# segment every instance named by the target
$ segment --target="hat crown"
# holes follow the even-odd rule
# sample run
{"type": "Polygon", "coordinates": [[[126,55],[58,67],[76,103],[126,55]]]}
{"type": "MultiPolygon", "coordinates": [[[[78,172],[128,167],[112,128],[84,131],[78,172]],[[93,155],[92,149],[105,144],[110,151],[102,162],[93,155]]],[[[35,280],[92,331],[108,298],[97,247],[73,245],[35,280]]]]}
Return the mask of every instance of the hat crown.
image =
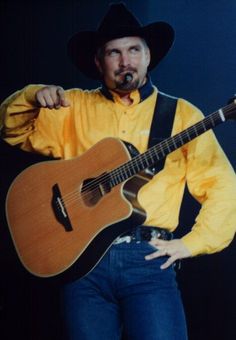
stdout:
{"type": "Polygon", "coordinates": [[[135,29],[141,28],[141,24],[140,23],[137,19],[127,8],[123,3],[120,3],[116,4],[111,4],[109,9],[108,11],[103,18],[97,30],[99,34],[107,34],[109,31],[109,35],[115,32],[121,32],[128,27],[130,31],[131,31],[135,29]]]}

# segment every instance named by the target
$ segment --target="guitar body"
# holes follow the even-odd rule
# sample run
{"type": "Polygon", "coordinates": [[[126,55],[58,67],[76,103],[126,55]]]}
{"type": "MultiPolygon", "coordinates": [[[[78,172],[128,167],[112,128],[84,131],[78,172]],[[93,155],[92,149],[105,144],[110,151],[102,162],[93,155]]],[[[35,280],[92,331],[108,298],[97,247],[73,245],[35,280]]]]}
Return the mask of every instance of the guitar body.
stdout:
{"type": "Polygon", "coordinates": [[[81,277],[87,274],[98,262],[110,246],[116,237],[123,233],[133,226],[144,223],[146,215],[137,200],[137,194],[139,190],[151,177],[145,173],[137,175],[126,181],[111,188],[107,188],[104,179],[106,173],[127,162],[132,158],[125,144],[117,138],[107,138],[98,143],[80,157],[69,160],[57,160],[41,162],[30,166],[16,177],[9,189],[6,200],[6,216],[12,238],[19,257],[25,268],[34,275],[41,277],[52,277],[70,269],[69,276],[81,277]]]}
{"type": "Polygon", "coordinates": [[[6,216],[12,238],[20,260],[28,271],[39,277],[51,277],[70,269],[71,277],[82,277],[92,270],[110,246],[115,238],[134,226],[143,224],[146,218],[146,214],[137,200],[137,194],[140,188],[150,180],[154,175],[147,170],[169,154],[207,131],[229,119],[235,119],[235,101],[215,112],[179,133],[157,144],[142,154],[132,158],[134,147],[115,138],[108,138],[101,141],[80,157],[71,160],[49,161],[42,162],[31,166],[17,176],[9,189],[6,200],[6,216]]]}

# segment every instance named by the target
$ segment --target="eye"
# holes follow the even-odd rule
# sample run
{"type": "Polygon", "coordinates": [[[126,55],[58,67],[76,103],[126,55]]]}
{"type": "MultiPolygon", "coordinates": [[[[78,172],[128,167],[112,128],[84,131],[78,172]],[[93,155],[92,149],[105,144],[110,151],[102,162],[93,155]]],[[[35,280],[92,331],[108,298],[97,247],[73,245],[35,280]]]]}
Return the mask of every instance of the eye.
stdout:
{"type": "Polygon", "coordinates": [[[107,55],[112,57],[115,56],[119,55],[120,53],[121,52],[117,49],[112,49],[108,51],[107,50],[107,55]]]}
{"type": "Polygon", "coordinates": [[[130,48],[130,52],[135,54],[136,53],[140,51],[140,47],[138,46],[133,46],[130,48]]]}

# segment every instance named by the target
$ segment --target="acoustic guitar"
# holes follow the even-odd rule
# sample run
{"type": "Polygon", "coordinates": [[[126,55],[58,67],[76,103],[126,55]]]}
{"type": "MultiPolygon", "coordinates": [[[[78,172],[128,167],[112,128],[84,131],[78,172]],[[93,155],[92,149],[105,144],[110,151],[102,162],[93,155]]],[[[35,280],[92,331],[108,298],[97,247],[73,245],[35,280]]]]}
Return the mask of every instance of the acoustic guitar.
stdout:
{"type": "Polygon", "coordinates": [[[117,237],[132,227],[144,223],[146,214],[137,199],[138,190],[154,176],[150,170],[154,164],[175,150],[207,131],[231,118],[235,118],[236,107],[234,102],[206,117],[192,126],[177,134],[164,140],[141,154],[134,152],[134,147],[115,138],[107,138],[99,142],[81,156],[70,160],[53,160],[40,162],[32,165],[21,172],[13,181],[8,191],[6,199],[6,216],[11,235],[18,255],[25,268],[31,273],[39,277],[54,277],[70,269],[78,278],[84,276],[93,269],[117,237]]]}

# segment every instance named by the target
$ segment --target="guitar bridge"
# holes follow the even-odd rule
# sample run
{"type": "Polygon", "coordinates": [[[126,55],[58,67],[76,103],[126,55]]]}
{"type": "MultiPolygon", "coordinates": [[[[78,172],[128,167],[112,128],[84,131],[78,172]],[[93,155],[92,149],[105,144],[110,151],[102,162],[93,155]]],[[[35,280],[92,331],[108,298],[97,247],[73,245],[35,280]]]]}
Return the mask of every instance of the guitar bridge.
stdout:
{"type": "Polygon", "coordinates": [[[66,231],[71,231],[73,230],[67,211],[62,198],[60,190],[58,184],[54,184],[52,188],[53,195],[52,198],[52,202],[51,202],[54,213],[56,218],[59,223],[63,225],[66,231]]]}

